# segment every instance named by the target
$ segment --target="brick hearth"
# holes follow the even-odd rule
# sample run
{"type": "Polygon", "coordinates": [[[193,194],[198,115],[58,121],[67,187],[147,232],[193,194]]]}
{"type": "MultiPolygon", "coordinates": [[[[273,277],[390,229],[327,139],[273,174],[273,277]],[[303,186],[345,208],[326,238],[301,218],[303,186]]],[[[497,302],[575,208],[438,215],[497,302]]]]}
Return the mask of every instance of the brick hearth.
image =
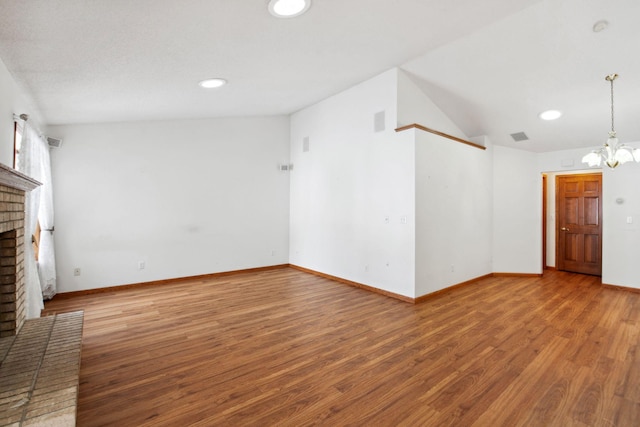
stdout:
{"type": "Polygon", "coordinates": [[[0,339],[0,426],[75,426],[83,320],[83,311],[26,320],[18,335],[0,339]]]}

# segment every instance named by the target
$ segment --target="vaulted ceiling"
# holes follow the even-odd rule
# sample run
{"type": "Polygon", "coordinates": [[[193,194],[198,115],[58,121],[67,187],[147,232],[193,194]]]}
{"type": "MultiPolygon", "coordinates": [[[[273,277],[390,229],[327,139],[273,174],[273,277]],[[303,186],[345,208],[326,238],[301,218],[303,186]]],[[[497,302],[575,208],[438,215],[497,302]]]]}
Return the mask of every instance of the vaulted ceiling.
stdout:
{"type": "Polygon", "coordinates": [[[276,19],[267,12],[267,0],[21,0],[0,0],[0,58],[17,82],[39,108],[43,124],[56,124],[289,114],[396,66],[406,71],[424,91],[469,136],[488,135],[494,143],[536,151],[597,146],[605,140],[610,126],[609,86],[603,77],[614,72],[621,75],[615,83],[615,116],[617,133],[623,142],[640,140],[640,27],[636,22],[640,12],[638,0],[314,0],[307,14],[294,19],[276,19]],[[202,90],[196,82],[209,77],[224,77],[230,84],[217,90],[202,90]],[[558,121],[542,122],[537,114],[552,107],[565,113],[558,121]],[[509,134],[524,131],[530,140],[515,143],[509,134]],[[605,19],[610,24],[602,32],[593,32],[594,22],[605,19]]]}

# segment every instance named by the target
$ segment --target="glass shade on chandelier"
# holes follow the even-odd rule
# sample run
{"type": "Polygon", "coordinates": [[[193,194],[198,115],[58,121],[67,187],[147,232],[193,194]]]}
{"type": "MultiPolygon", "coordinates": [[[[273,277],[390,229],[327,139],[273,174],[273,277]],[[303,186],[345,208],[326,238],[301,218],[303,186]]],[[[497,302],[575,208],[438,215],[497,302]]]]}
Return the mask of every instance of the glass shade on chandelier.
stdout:
{"type": "Polygon", "coordinates": [[[609,137],[602,148],[593,151],[583,157],[582,162],[587,163],[589,167],[599,167],[603,163],[613,169],[620,165],[630,161],[640,162],[640,149],[635,149],[624,144],[620,144],[614,133],[616,132],[610,132],[609,137]]]}
{"type": "Polygon", "coordinates": [[[609,168],[613,169],[620,165],[630,161],[640,162],[640,149],[635,149],[632,147],[619,143],[614,126],[613,82],[618,76],[616,73],[605,76],[605,80],[610,81],[611,91],[611,130],[608,138],[603,147],[586,155],[582,158],[582,162],[587,164],[591,167],[598,167],[604,162],[609,168]]]}

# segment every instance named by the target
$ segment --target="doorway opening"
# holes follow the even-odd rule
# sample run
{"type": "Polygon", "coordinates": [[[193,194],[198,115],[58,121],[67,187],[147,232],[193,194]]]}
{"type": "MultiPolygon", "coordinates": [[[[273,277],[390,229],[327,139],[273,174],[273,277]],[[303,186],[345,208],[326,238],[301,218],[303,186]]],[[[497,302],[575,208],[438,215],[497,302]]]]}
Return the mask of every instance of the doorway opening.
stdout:
{"type": "Polygon", "coordinates": [[[542,253],[543,269],[571,271],[580,273],[598,275],[602,275],[602,171],[581,170],[569,172],[548,172],[542,174],[543,213],[542,218],[543,248],[542,253]],[[569,192],[569,203],[562,208],[558,203],[558,181],[561,176],[563,180],[572,182],[570,190],[584,189],[585,184],[578,184],[579,176],[583,176],[588,181],[586,191],[580,196],[574,192],[569,192]],[[572,216],[570,226],[562,217],[568,216],[572,216]],[[559,243],[564,243],[564,247],[559,247],[559,243]]]}
{"type": "Polygon", "coordinates": [[[575,272],[601,276],[602,264],[602,172],[576,171],[574,172],[548,173],[543,174],[543,268],[575,272]]]}

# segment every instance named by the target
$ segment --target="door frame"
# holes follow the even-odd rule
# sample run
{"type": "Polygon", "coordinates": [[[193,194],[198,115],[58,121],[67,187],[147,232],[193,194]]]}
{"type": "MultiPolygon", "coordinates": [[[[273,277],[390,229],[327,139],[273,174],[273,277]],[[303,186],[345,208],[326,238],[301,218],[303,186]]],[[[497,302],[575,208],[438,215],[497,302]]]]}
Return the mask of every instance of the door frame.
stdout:
{"type": "MultiPolygon", "coordinates": [[[[575,175],[600,175],[602,184],[604,177],[601,170],[593,171],[587,170],[589,171],[572,171],[572,173],[561,173],[555,174],[554,179],[555,192],[554,193],[554,203],[555,219],[554,224],[555,246],[555,269],[559,269],[559,248],[560,244],[559,240],[560,238],[559,221],[559,209],[557,201],[558,195],[558,182],[560,177],[567,177],[575,175]]],[[[599,249],[600,251],[600,262],[602,266],[603,247],[602,242],[602,230],[600,237],[601,241],[599,249]]],[[[600,193],[600,202],[601,206],[600,209],[602,213],[602,204],[604,196],[603,191],[603,187],[601,184],[600,193]]],[[[600,220],[601,231],[604,227],[603,220],[603,215],[600,215],[599,222],[600,220]]]]}
{"type": "Polygon", "coordinates": [[[555,188],[555,176],[561,176],[579,174],[603,174],[601,169],[582,169],[573,171],[555,171],[541,172],[542,190],[542,234],[541,238],[542,244],[542,258],[543,270],[556,270],[558,265],[557,256],[557,237],[558,232],[557,217],[553,219],[553,224],[549,224],[549,220],[550,216],[548,210],[553,209],[552,215],[556,215],[555,188]],[[553,262],[553,266],[547,264],[547,257],[549,252],[553,252],[554,257],[553,262]],[[550,185],[554,185],[552,195],[551,190],[550,185]],[[553,246],[547,247],[551,244],[553,246]]]}
{"type": "Polygon", "coordinates": [[[548,200],[547,202],[548,194],[548,177],[547,173],[543,173],[542,176],[542,241],[542,271],[549,268],[547,265],[547,210],[548,200]]]}

